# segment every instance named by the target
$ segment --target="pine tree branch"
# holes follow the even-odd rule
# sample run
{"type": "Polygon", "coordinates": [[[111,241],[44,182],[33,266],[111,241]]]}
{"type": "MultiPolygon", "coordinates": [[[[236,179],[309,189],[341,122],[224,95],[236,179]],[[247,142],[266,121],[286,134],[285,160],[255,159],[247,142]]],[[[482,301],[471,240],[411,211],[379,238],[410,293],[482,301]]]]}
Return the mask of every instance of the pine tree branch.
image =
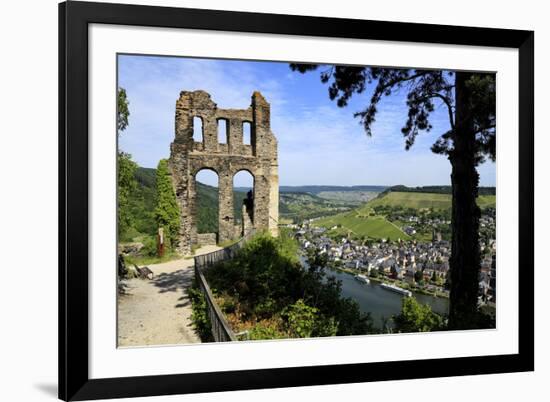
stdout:
{"type": "Polygon", "coordinates": [[[435,97],[441,99],[447,107],[448,110],[449,122],[452,129],[453,131],[455,128],[454,117],[452,104],[448,98],[444,96],[439,93],[431,93],[427,96],[432,98],[435,97]]]}

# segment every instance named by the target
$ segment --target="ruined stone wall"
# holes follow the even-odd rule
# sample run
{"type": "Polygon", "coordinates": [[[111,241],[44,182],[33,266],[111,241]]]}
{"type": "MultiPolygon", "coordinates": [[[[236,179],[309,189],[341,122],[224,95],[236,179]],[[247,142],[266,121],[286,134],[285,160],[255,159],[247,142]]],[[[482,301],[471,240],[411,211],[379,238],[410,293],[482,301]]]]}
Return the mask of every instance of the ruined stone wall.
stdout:
{"type": "Polygon", "coordinates": [[[218,241],[222,242],[242,235],[242,228],[237,234],[233,214],[233,176],[242,169],[250,172],[254,179],[253,212],[253,221],[250,223],[255,230],[269,229],[273,235],[277,235],[278,213],[278,174],[277,141],[270,128],[270,105],[258,91],[253,93],[250,107],[246,109],[219,109],[206,91],[182,92],[176,103],[175,138],[171,146],[170,165],[176,194],[181,210],[181,224],[178,251],[183,254],[189,254],[192,244],[196,244],[198,240],[195,220],[197,215],[195,175],[202,169],[210,169],[218,173],[219,203],[219,226],[218,241]],[[203,134],[201,143],[193,140],[194,126],[193,117],[199,117],[202,121],[203,134]],[[226,121],[227,133],[227,143],[219,143],[218,134],[218,122],[221,118],[226,121]],[[243,126],[245,122],[251,125],[251,144],[243,144],[243,126]]]}
{"type": "Polygon", "coordinates": [[[212,245],[216,245],[217,241],[217,237],[216,233],[202,233],[197,235],[197,243],[199,246],[212,245]]]}

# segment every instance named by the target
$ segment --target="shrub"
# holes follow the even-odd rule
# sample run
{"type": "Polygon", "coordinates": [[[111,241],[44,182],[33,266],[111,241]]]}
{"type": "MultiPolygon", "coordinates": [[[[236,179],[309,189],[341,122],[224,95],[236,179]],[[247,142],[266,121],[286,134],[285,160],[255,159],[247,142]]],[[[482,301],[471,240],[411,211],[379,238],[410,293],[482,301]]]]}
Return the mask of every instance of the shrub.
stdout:
{"type": "Polygon", "coordinates": [[[248,335],[248,339],[253,340],[280,339],[288,337],[285,333],[280,331],[277,324],[271,320],[267,322],[259,322],[254,325],[249,331],[248,335]]]}
{"type": "Polygon", "coordinates": [[[156,239],[155,239],[151,236],[144,236],[142,239],[143,247],[140,251],[140,253],[139,254],[143,256],[152,257],[157,255],[157,244],[156,239]]]}
{"type": "Polygon", "coordinates": [[[195,282],[192,287],[189,288],[188,293],[192,303],[192,312],[191,319],[196,330],[202,342],[210,342],[214,341],[211,329],[211,323],[208,314],[208,307],[204,295],[195,282]]]}
{"type": "Polygon", "coordinates": [[[339,324],[334,317],[330,317],[320,316],[315,320],[312,336],[323,337],[336,336],[338,332],[339,324]]]}
{"type": "Polygon", "coordinates": [[[301,299],[295,303],[285,308],[281,315],[285,321],[285,327],[291,337],[296,338],[301,338],[310,337],[313,331],[315,324],[316,316],[319,310],[308,305],[301,299]]]}
{"type": "Polygon", "coordinates": [[[429,305],[425,304],[421,304],[413,297],[404,297],[402,303],[402,312],[394,318],[396,332],[425,332],[439,330],[443,329],[444,325],[443,317],[433,311],[429,305]]]}
{"type": "Polygon", "coordinates": [[[253,323],[275,320],[280,325],[270,324],[268,329],[263,328],[263,324],[254,330],[254,339],[267,339],[284,334],[288,337],[355,335],[374,332],[370,315],[362,314],[357,303],[350,299],[341,297],[341,283],[333,277],[326,277],[321,262],[305,270],[297,256],[297,241],[283,233],[276,239],[266,232],[257,235],[246,244],[232,260],[217,264],[205,273],[211,288],[225,299],[232,298],[236,304],[231,306],[231,311],[238,311],[238,319],[246,326],[253,323]]]}

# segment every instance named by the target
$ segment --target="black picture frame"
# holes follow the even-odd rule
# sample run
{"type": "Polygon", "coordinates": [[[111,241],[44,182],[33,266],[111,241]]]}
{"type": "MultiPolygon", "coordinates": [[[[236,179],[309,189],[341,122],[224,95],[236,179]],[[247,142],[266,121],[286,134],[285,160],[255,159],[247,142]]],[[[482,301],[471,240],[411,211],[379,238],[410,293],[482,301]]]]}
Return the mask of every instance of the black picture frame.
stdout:
{"type": "Polygon", "coordinates": [[[71,1],[59,4],[59,398],[66,400],[82,400],[297,386],[528,371],[534,370],[534,32],[528,31],[313,17],[131,5],[71,1]],[[513,48],[519,51],[519,227],[519,327],[518,354],[320,366],[134,377],[89,379],[88,322],[88,210],[88,27],[91,23],[156,27],[184,28],[236,32],[262,33],[446,44],[513,48]]]}

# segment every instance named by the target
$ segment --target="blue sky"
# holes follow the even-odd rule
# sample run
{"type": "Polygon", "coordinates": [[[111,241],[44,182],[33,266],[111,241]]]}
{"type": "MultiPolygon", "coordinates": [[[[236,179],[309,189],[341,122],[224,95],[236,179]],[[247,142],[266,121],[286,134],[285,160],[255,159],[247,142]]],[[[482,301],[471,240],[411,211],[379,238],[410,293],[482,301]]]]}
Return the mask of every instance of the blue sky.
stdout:
{"type": "MultiPolygon", "coordinates": [[[[408,186],[450,184],[450,165],[446,157],[431,153],[430,147],[439,135],[448,130],[447,113],[443,106],[437,107],[431,118],[434,127],[430,133],[422,132],[411,150],[405,152],[403,138],[400,131],[407,116],[404,92],[383,99],[378,108],[377,120],[373,127],[373,136],[368,138],[358,120],[352,114],[368,105],[370,91],[354,96],[347,107],[339,108],[328,97],[327,85],[320,82],[318,71],[303,75],[290,70],[287,63],[197,59],[185,58],[119,55],[119,86],[126,89],[130,105],[129,127],[120,135],[119,147],[130,154],[140,166],[155,167],[160,159],[169,157],[169,146],[174,136],[175,103],[180,90],[207,90],[220,108],[248,108],[253,91],[259,90],[271,105],[272,130],[278,139],[280,185],[324,184],[329,185],[392,185],[403,184],[408,186]]],[[[490,161],[478,167],[481,186],[492,186],[496,185],[496,165],[490,161]]],[[[249,179],[240,176],[234,180],[237,186],[249,185],[249,179]]],[[[217,183],[213,174],[198,179],[211,185],[217,183]]]]}

